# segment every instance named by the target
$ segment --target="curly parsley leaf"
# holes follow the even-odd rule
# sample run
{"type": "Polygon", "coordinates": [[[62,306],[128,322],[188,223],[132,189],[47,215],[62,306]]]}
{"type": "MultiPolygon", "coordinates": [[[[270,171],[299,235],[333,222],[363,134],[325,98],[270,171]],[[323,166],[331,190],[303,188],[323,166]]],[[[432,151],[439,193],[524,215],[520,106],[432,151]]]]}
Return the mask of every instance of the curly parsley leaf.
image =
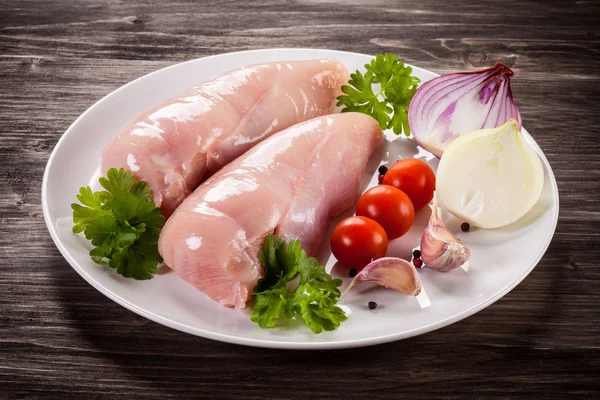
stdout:
{"type": "Polygon", "coordinates": [[[302,251],[298,267],[301,276],[300,285],[309,285],[316,290],[320,290],[324,292],[331,293],[336,299],[341,295],[338,287],[342,285],[342,279],[334,279],[326,272],[325,267],[320,265],[316,259],[312,257],[308,257],[304,251],[302,251]]]}
{"type": "Polygon", "coordinates": [[[291,318],[291,303],[292,295],[287,287],[286,282],[282,280],[276,283],[275,286],[259,293],[255,293],[255,302],[252,308],[251,320],[259,324],[260,328],[272,328],[276,326],[276,323],[285,318],[291,318]]]}
{"type": "Polygon", "coordinates": [[[145,182],[137,181],[128,171],[112,168],[107,172],[107,176],[99,179],[101,185],[105,190],[95,192],[89,187],[82,187],[77,197],[81,204],[72,203],[74,226],[72,230],[75,234],[83,232],[85,236],[94,246],[89,255],[95,263],[107,264],[123,276],[138,279],[150,279],[156,271],[157,264],[163,261],[158,252],[158,241],[160,230],[164,224],[164,218],[151,199],[152,193],[145,182]]]}
{"type": "Polygon", "coordinates": [[[336,305],[341,294],[339,288],[342,283],[342,279],[332,279],[323,266],[314,258],[309,256],[301,249],[299,240],[290,241],[287,245],[282,238],[269,235],[266,239],[262,249],[259,253],[259,258],[264,268],[264,278],[260,279],[253,292],[254,304],[252,308],[251,320],[259,324],[260,328],[271,328],[293,318],[299,318],[315,333],[335,329],[347,318],[343,310],[336,305]],[[295,289],[291,291],[288,285],[300,275],[299,283],[295,289]]]}
{"type": "Polygon", "coordinates": [[[343,106],[342,112],[360,112],[371,116],[378,121],[382,129],[392,129],[397,136],[403,132],[407,136],[411,135],[408,123],[408,107],[420,81],[417,77],[411,75],[412,68],[404,65],[396,55],[386,53],[377,55],[370,63],[365,65],[366,71],[363,75],[359,70],[350,75],[349,85],[342,86],[343,95],[338,97],[337,106],[343,106]],[[374,91],[373,84],[379,84],[378,90],[374,91]]]}
{"type": "Polygon", "coordinates": [[[254,290],[255,293],[261,292],[276,285],[280,280],[287,281],[292,279],[298,273],[298,260],[300,256],[300,242],[297,240],[291,240],[287,246],[284,240],[280,237],[275,237],[272,235],[268,235],[262,249],[259,253],[259,259],[263,266],[265,271],[264,277],[260,278],[254,290]]]}
{"type": "Polygon", "coordinates": [[[328,331],[335,330],[347,317],[341,308],[336,305],[338,297],[333,296],[332,292],[323,291],[313,287],[309,284],[298,287],[293,303],[296,313],[300,315],[304,323],[309,326],[314,333],[320,333],[324,330],[328,331]]]}

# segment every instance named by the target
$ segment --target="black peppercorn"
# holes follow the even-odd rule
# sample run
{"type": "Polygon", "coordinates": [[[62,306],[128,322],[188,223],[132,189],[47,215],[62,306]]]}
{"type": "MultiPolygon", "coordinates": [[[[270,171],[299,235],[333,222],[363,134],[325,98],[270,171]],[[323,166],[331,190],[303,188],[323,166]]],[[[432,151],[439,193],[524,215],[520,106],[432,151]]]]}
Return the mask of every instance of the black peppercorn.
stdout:
{"type": "Polygon", "coordinates": [[[355,277],[357,274],[357,270],[355,268],[351,268],[353,269],[350,269],[349,274],[350,277],[355,277]]]}
{"type": "Polygon", "coordinates": [[[379,174],[384,175],[387,173],[388,169],[385,165],[381,165],[378,169],[379,174]]]}
{"type": "Polygon", "coordinates": [[[412,253],[414,258],[420,258],[421,256],[421,251],[417,249],[412,252],[414,253],[412,253]]]}
{"type": "Polygon", "coordinates": [[[377,308],[377,303],[373,301],[369,301],[368,305],[369,309],[373,310],[377,308]]]}
{"type": "Polygon", "coordinates": [[[464,232],[469,232],[470,228],[470,224],[466,222],[465,222],[461,224],[461,230],[464,232]]]}

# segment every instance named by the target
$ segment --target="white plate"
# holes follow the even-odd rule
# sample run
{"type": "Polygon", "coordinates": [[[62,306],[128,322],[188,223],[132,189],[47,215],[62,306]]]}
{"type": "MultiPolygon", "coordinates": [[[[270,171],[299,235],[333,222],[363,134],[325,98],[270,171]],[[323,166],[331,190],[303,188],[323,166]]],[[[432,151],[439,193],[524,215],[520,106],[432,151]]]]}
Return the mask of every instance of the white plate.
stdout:
{"type": "MultiPolygon", "coordinates": [[[[340,301],[350,317],[337,330],[316,335],[303,325],[280,329],[261,329],[249,320],[249,310],[238,311],[217,305],[172,272],[160,274],[148,281],[137,281],[123,278],[107,267],[94,264],[87,255],[91,247],[84,238],[72,234],[71,205],[80,186],[91,184],[96,186],[100,157],[104,146],[121,125],[140,112],[185,89],[221,73],[244,65],[275,61],[332,58],[342,61],[350,71],[361,69],[372,57],[367,55],[337,51],[306,49],[270,49],[225,54],[190,61],[163,69],[138,79],[118,89],[95,104],[75,121],[58,142],[48,162],[43,179],[42,201],[45,220],[56,246],[75,270],[94,287],[119,304],[158,323],[192,334],[221,341],[254,346],[296,349],[323,349],[365,346],[402,339],[443,327],[471,315],[498,300],[526,277],[539,261],[551,241],[558,218],[558,193],[555,178],[545,157],[528,133],[522,132],[540,155],[545,169],[545,184],[540,200],[531,212],[511,226],[496,230],[460,232],[457,221],[450,219],[448,224],[472,249],[472,258],[465,267],[448,273],[440,273],[425,269],[420,271],[424,288],[423,292],[417,299],[382,288],[373,289],[366,284],[340,301]],[[380,305],[375,311],[368,310],[367,303],[372,300],[380,305]]],[[[433,168],[437,168],[437,159],[416,146],[414,140],[388,135],[387,149],[381,154],[381,160],[391,162],[400,158],[415,157],[426,160],[433,168]]],[[[418,246],[419,237],[428,219],[429,209],[418,213],[415,223],[409,234],[391,244],[388,254],[408,257],[412,248],[418,246]]],[[[376,168],[380,160],[373,157],[363,183],[376,184],[376,168]]],[[[413,72],[424,82],[437,74],[414,67],[413,72]]],[[[336,262],[325,248],[320,256],[330,270],[336,262]]]]}

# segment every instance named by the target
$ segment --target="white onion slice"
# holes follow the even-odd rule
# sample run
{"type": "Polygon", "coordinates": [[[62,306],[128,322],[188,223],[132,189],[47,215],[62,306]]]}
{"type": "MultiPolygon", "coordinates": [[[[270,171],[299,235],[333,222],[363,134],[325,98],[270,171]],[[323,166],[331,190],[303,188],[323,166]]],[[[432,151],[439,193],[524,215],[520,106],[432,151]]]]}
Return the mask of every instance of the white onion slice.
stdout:
{"type": "Polygon", "coordinates": [[[464,133],[475,130],[499,126],[511,119],[516,119],[520,130],[521,124],[521,118],[513,98],[510,82],[510,77],[514,75],[512,70],[500,63],[496,63],[494,67],[480,71],[449,74],[438,77],[426,82],[418,89],[409,106],[408,117],[410,128],[418,144],[438,157],[441,157],[446,147],[457,137],[464,133]]]}
{"type": "Polygon", "coordinates": [[[516,221],[528,212],[538,201],[544,185],[544,170],[538,154],[525,139],[518,129],[517,121],[512,120],[499,127],[474,131],[460,136],[449,145],[440,161],[436,178],[436,196],[440,206],[450,212],[461,220],[477,227],[490,229],[507,225],[516,221]]]}

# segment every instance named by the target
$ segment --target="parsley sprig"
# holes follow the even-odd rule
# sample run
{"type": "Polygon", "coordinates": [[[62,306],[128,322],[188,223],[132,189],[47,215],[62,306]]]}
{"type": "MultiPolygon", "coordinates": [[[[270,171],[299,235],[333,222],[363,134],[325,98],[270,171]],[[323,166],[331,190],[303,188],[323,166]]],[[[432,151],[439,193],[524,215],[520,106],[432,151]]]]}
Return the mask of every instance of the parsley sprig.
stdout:
{"type": "Polygon", "coordinates": [[[342,86],[343,95],[338,97],[337,106],[344,106],[341,112],[360,112],[371,116],[377,120],[382,129],[392,129],[395,134],[400,135],[403,131],[406,136],[410,136],[410,130],[408,122],[408,108],[420,82],[419,78],[411,75],[412,68],[399,61],[396,55],[386,53],[377,55],[370,63],[365,65],[367,72],[363,75],[359,70],[350,75],[349,85],[342,86]],[[379,84],[379,90],[374,91],[373,84],[379,84]]]}
{"type": "Polygon", "coordinates": [[[259,254],[259,258],[264,268],[264,277],[259,280],[253,292],[254,304],[252,308],[251,320],[259,324],[260,328],[272,328],[285,321],[297,317],[301,319],[315,333],[334,330],[347,318],[343,310],[336,305],[340,295],[339,287],[342,283],[342,279],[333,279],[314,257],[309,257],[300,247],[300,242],[296,240],[290,241],[287,245],[282,238],[270,235],[266,238],[263,248],[259,254]],[[296,278],[299,273],[300,279],[298,286],[293,290],[288,287],[288,283],[296,278]]]}
{"type": "Polygon", "coordinates": [[[89,186],[81,188],[77,197],[81,204],[72,203],[74,225],[73,232],[77,234],[83,232],[95,247],[91,250],[90,255],[93,261],[100,264],[106,263],[124,277],[130,277],[141,280],[151,278],[162,259],[158,252],[158,241],[160,230],[164,224],[164,218],[151,199],[152,193],[146,182],[136,180],[131,174],[124,169],[108,169],[107,177],[100,177],[99,182],[105,190],[93,192],[89,186]]]}

